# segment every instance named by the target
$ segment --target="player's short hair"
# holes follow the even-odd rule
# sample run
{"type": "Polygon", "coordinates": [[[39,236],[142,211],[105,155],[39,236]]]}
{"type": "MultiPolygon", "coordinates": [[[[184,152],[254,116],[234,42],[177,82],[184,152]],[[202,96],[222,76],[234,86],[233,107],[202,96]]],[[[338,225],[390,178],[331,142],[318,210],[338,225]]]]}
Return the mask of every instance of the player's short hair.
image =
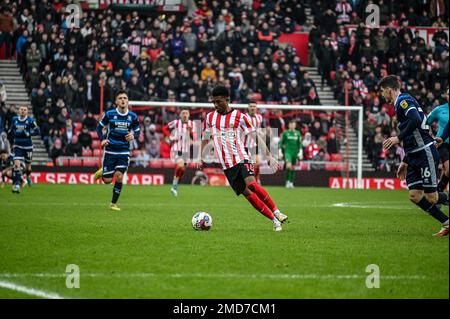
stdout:
{"type": "Polygon", "coordinates": [[[221,85],[217,86],[212,90],[212,96],[215,97],[222,96],[229,97],[230,95],[228,88],[224,87],[226,86],[219,86],[221,85]]]}
{"type": "Polygon", "coordinates": [[[124,94],[128,96],[128,94],[126,90],[121,89],[117,91],[115,95],[115,99],[117,99],[118,96],[122,94],[124,94]]]}
{"type": "Polygon", "coordinates": [[[18,108],[24,107],[28,109],[28,105],[23,104],[18,106],[20,107],[18,108]]]}
{"type": "Polygon", "coordinates": [[[248,103],[248,105],[253,104],[257,104],[256,100],[250,100],[248,103]]]}
{"type": "Polygon", "coordinates": [[[390,75],[381,79],[379,83],[379,87],[382,88],[389,88],[397,90],[401,89],[400,88],[400,82],[397,76],[395,75],[390,75]]]}
{"type": "Polygon", "coordinates": [[[190,112],[190,110],[186,107],[182,107],[179,112],[180,114],[184,111],[190,112]]]}
{"type": "Polygon", "coordinates": [[[1,150],[0,151],[0,155],[3,154],[9,154],[8,150],[7,149],[3,149],[1,150]]]}

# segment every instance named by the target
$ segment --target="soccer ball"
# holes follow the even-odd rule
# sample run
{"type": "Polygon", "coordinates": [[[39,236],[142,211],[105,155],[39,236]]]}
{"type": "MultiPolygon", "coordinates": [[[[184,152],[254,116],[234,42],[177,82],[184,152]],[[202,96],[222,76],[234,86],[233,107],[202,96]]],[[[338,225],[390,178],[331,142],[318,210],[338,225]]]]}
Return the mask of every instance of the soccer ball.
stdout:
{"type": "Polygon", "coordinates": [[[192,221],[192,226],[194,230],[209,230],[212,226],[212,218],[208,213],[204,212],[198,212],[193,216],[192,221]]]}

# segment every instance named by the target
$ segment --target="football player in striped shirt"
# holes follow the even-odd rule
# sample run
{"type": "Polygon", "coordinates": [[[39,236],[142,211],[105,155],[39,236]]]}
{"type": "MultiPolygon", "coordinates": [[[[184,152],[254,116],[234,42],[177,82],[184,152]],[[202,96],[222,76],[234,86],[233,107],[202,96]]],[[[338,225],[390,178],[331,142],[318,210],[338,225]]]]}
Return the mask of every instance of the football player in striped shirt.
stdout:
{"type": "Polygon", "coordinates": [[[282,214],[265,189],[256,182],[253,163],[250,156],[246,150],[244,144],[244,136],[250,134],[254,134],[258,140],[258,145],[266,153],[269,163],[273,169],[278,169],[278,162],[271,156],[265,143],[259,135],[255,134],[256,130],[249,116],[237,110],[232,109],[229,105],[230,94],[227,88],[223,86],[216,86],[212,92],[212,100],[216,111],[207,114],[203,124],[203,133],[201,147],[201,154],[211,139],[213,140],[215,150],[229,183],[237,195],[243,194],[253,207],[273,222],[274,231],[281,231],[283,222],[287,221],[288,217],[284,214],[282,214]]]}
{"type": "Polygon", "coordinates": [[[96,131],[101,141],[101,145],[104,149],[103,166],[94,174],[94,180],[98,180],[102,177],[104,184],[110,184],[115,177],[115,181],[110,209],[114,211],[122,210],[117,206],[117,202],[121,193],[123,182],[123,178],[128,168],[130,161],[130,142],[139,138],[140,133],[139,120],[137,115],[128,108],[128,96],[126,91],[121,90],[116,93],[116,98],[115,102],[117,107],[106,111],[99,122],[96,131]],[[104,128],[108,129],[106,135],[102,134],[104,128]]]}
{"type": "Polygon", "coordinates": [[[178,194],[178,184],[182,177],[185,171],[187,162],[189,159],[191,143],[197,140],[195,125],[194,121],[190,120],[190,114],[188,109],[182,109],[180,112],[180,118],[172,121],[167,125],[165,126],[163,130],[166,135],[170,135],[170,140],[172,141],[171,152],[172,156],[175,160],[176,166],[174,172],[173,181],[171,191],[172,195],[176,197],[178,194]]]}
{"type": "MultiPolygon", "coordinates": [[[[245,146],[248,151],[252,157],[254,164],[255,177],[257,182],[260,183],[260,173],[261,157],[260,159],[258,144],[257,139],[249,138],[251,137],[246,136],[245,142],[245,146]]],[[[262,115],[257,113],[257,105],[255,101],[251,101],[248,106],[248,114],[252,122],[252,124],[256,130],[257,134],[261,131],[261,129],[265,128],[265,124],[262,115]]]]}

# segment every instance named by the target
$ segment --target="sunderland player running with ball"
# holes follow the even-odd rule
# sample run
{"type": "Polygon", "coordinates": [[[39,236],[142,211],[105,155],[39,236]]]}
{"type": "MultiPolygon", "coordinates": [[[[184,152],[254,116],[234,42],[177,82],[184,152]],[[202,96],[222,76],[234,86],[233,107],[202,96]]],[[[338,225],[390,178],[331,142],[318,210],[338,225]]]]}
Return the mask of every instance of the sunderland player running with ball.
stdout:
{"type": "Polygon", "coordinates": [[[406,179],[410,200],[442,224],[442,229],[434,235],[440,237],[448,235],[449,219],[439,208],[437,204],[443,204],[448,205],[448,196],[446,193],[437,191],[437,170],[439,159],[439,155],[435,146],[435,142],[429,132],[429,128],[426,122],[427,119],[417,101],[409,94],[400,92],[400,83],[396,76],[391,75],[382,79],[379,84],[383,96],[388,103],[394,103],[400,132],[398,136],[387,139],[383,144],[384,149],[388,149],[402,142],[406,154],[397,172],[397,176],[402,180],[406,179]]]}
{"type": "Polygon", "coordinates": [[[111,109],[105,112],[96,129],[98,136],[101,141],[101,145],[104,149],[103,165],[95,174],[94,179],[97,180],[102,177],[105,184],[110,184],[114,177],[115,181],[110,209],[116,211],[121,211],[117,204],[121,192],[124,175],[128,168],[130,160],[130,147],[129,143],[133,140],[139,138],[140,132],[138,117],[135,113],[129,110],[128,103],[128,97],[126,92],[121,90],[117,92],[115,101],[116,105],[116,109],[111,109]],[[107,128],[107,134],[103,135],[103,128],[107,128]]]}
{"type": "MultiPolygon", "coordinates": [[[[440,136],[448,124],[449,118],[449,104],[448,106],[449,92],[447,88],[447,103],[436,107],[428,116],[427,123],[431,124],[436,121],[438,122],[438,129],[437,136],[440,136]]],[[[441,161],[443,165],[443,170],[441,178],[438,184],[438,191],[441,192],[445,190],[448,184],[449,180],[449,139],[447,138],[439,145],[438,149],[441,161]]]]}
{"type": "MultiPolygon", "coordinates": [[[[243,137],[256,131],[247,115],[237,110],[233,110],[229,105],[229,92],[227,88],[223,86],[216,86],[212,92],[212,100],[216,111],[207,114],[203,124],[203,132],[201,148],[201,154],[211,139],[213,140],[215,151],[222,165],[225,174],[231,186],[237,195],[243,194],[256,210],[268,218],[273,221],[273,226],[275,231],[282,231],[281,223],[285,222],[289,218],[281,213],[269,195],[263,187],[257,183],[254,174],[253,164],[249,155],[244,146],[243,137]]],[[[259,135],[255,135],[258,140],[258,144],[265,152],[272,167],[277,169],[278,163],[270,154],[265,143],[259,135]]]]}
{"type": "Polygon", "coordinates": [[[170,123],[162,129],[166,135],[170,135],[170,139],[173,143],[171,149],[172,158],[174,158],[176,163],[171,191],[173,196],[178,196],[178,184],[184,174],[187,162],[189,160],[191,141],[197,142],[197,138],[195,124],[192,120],[189,119],[190,115],[189,110],[183,109],[180,113],[180,119],[175,120],[170,122],[170,123]]]}
{"type": "Polygon", "coordinates": [[[10,129],[10,133],[14,139],[13,153],[14,167],[12,176],[13,184],[12,193],[20,193],[20,187],[22,183],[23,162],[25,166],[25,172],[27,179],[28,185],[31,186],[31,168],[33,148],[32,137],[40,134],[39,128],[33,118],[27,116],[28,112],[28,107],[24,105],[19,107],[19,115],[13,118],[10,129]]]}

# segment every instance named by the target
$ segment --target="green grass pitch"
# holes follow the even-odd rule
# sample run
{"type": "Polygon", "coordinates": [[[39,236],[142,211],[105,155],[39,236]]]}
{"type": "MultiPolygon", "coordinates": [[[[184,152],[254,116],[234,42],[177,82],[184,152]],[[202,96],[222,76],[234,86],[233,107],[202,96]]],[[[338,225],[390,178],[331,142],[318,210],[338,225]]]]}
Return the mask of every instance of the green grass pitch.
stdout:
{"type": "Polygon", "coordinates": [[[168,186],[124,186],[119,203],[122,212],[112,212],[107,209],[113,187],[102,185],[35,185],[18,195],[12,194],[9,187],[0,190],[0,284],[0,298],[34,298],[38,296],[5,287],[5,283],[55,294],[65,298],[449,298],[449,238],[435,238],[430,235],[439,230],[439,224],[408,202],[406,191],[333,190],[322,188],[299,188],[290,191],[280,187],[266,187],[282,211],[291,218],[280,234],[273,231],[271,222],[255,211],[244,198],[236,197],[230,188],[180,185],[177,199],[170,195],[168,186]],[[208,211],[213,217],[213,228],[207,232],[194,231],[191,227],[191,218],[196,211],[208,211]],[[66,288],[65,271],[68,264],[77,264],[80,270],[80,289],[66,288]],[[374,263],[380,267],[380,288],[368,289],[366,285],[366,266],[374,263]]]}

